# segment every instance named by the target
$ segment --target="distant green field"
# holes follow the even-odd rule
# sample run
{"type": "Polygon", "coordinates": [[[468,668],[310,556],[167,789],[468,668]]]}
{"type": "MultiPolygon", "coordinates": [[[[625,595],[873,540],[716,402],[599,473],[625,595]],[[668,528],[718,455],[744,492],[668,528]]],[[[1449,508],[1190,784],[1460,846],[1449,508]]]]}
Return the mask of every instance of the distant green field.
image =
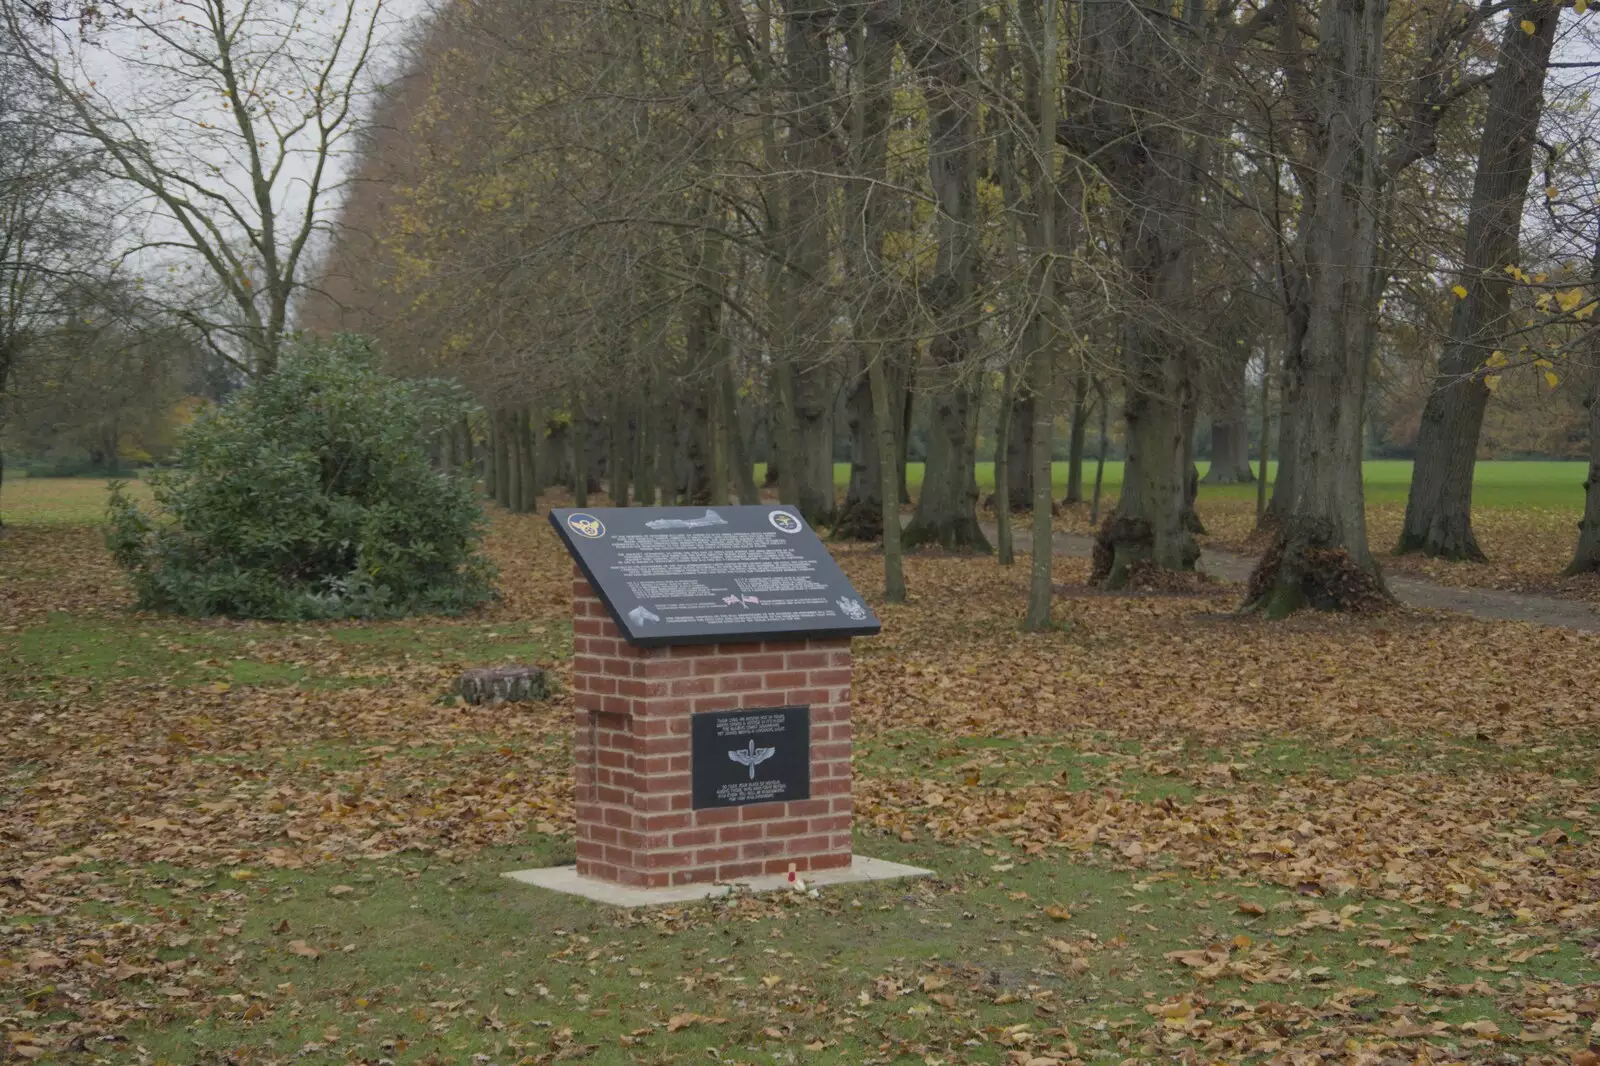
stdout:
{"type": "MultiPolygon", "coordinates": [[[[1587,463],[1571,461],[1481,461],[1476,465],[1474,505],[1478,507],[1519,509],[1532,508],[1581,510],[1583,506],[1583,482],[1587,473],[1587,463]]],[[[1412,467],[1408,460],[1376,460],[1363,463],[1368,502],[1404,502],[1408,493],[1412,467]]],[[[1202,487],[1202,497],[1253,499],[1257,488],[1253,485],[1202,487]]],[[[1106,462],[1104,492],[1110,498],[1120,491],[1123,465],[1119,460],[1106,462]]],[[[994,484],[993,463],[978,463],[977,475],[981,491],[991,492],[994,484]]],[[[1053,479],[1058,496],[1064,493],[1067,477],[1067,463],[1053,463],[1053,479]]],[[[908,479],[914,493],[920,486],[924,467],[920,462],[908,465],[908,479]]],[[[842,488],[848,484],[849,464],[835,464],[835,482],[842,488]]],[[[1084,464],[1085,494],[1092,492],[1095,464],[1091,461],[1084,464]]],[[[1275,476],[1277,464],[1272,462],[1268,468],[1275,476]]],[[[1209,463],[1199,463],[1203,475],[1209,463]]],[[[758,466],[758,481],[765,467],[758,466]]]]}
{"type": "MultiPolygon", "coordinates": [[[[1482,509],[1581,511],[1587,464],[1582,462],[1480,461],[1476,468],[1474,507],[1482,509]]],[[[30,524],[89,524],[104,520],[107,481],[97,478],[8,478],[0,492],[0,520],[30,524]]],[[[1402,460],[1381,460],[1364,463],[1368,503],[1403,503],[1407,495],[1412,464],[1402,460]]],[[[1251,501],[1255,499],[1255,484],[1231,486],[1201,486],[1202,499],[1251,501]]],[[[1106,463],[1104,493],[1106,500],[1114,500],[1119,493],[1124,465],[1119,461],[1106,463]]],[[[982,493],[993,492],[993,463],[978,463],[977,476],[982,493]]],[[[1053,463],[1053,479],[1057,498],[1065,494],[1067,463],[1053,463]]],[[[913,493],[919,491],[924,474],[923,463],[911,463],[907,473],[913,493]]],[[[835,464],[835,482],[841,490],[848,484],[849,464],[835,464]]],[[[1093,491],[1094,462],[1084,463],[1085,495],[1093,491]]],[[[148,487],[135,481],[129,488],[136,498],[145,497],[148,487]]],[[[764,478],[764,464],[756,464],[757,483],[764,478]]],[[[1208,464],[1200,463],[1203,474],[1208,464]]]]}

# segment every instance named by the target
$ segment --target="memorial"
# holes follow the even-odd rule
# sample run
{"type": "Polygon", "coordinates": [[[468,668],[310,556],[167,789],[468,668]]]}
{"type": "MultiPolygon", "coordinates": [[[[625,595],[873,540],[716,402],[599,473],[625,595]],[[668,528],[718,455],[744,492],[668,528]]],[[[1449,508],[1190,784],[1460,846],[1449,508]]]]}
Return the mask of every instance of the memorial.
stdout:
{"type": "Polygon", "coordinates": [[[731,506],[716,508],[553,510],[550,519],[623,637],[633,646],[650,647],[772,638],[848,637],[877,634],[880,624],[797,512],[782,506],[731,506]]]}
{"type": "Polygon", "coordinates": [[[920,875],[927,871],[851,855],[851,638],[879,633],[880,623],[797,511],[785,505],[676,508],[554,509],[549,519],[573,557],[576,867],[516,873],[511,877],[612,902],[641,903],[694,898],[715,885],[746,881],[754,888],[775,887],[794,875],[816,883],[920,875]]]}

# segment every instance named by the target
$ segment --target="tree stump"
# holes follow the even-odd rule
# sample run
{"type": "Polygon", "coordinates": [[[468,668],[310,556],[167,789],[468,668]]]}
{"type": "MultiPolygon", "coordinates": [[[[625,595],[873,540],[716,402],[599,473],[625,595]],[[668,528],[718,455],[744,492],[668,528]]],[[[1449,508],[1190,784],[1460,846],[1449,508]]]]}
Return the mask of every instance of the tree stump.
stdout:
{"type": "Polygon", "coordinates": [[[506,702],[523,702],[546,699],[551,693],[552,684],[545,670],[534,666],[517,665],[511,666],[472,669],[465,672],[457,679],[456,692],[467,703],[475,705],[506,702]]]}

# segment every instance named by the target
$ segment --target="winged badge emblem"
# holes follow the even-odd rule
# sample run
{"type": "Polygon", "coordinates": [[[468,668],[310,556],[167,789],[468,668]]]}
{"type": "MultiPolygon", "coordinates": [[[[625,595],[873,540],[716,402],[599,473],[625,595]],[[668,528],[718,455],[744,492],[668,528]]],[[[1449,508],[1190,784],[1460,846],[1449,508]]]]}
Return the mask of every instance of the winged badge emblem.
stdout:
{"type": "Polygon", "coordinates": [[[775,748],[771,747],[758,748],[752,739],[746,749],[737,749],[729,751],[728,755],[731,760],[748,768],[750,780],[754,780],[756,766],[770,758],[775,754],[775,748]]]}

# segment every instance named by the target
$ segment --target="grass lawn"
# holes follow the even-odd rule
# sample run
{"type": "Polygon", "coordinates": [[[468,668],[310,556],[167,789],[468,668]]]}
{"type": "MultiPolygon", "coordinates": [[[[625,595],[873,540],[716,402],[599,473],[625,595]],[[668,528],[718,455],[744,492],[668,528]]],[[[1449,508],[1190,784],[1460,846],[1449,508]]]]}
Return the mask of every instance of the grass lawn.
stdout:
{"type": "MultiPolygon", "coordinates": [[[[0,1055],[19,1062],[132,1064],[539,1063],[1115,1064],[1141,1062],[1576,1064],[1600,1035],[1600,651],[1594,637],[1419,615],[1359,621],[1307,617],[1276,626],[1229,618],[1237,590],[1174,599],[1065,595],[1054,632],[1017,633],[1026,575],[982,559],[911,558],[909,605],[878,604],[879,560],[867,546],[835,553],[886,622],[884,635],[857,644],[855,833],[858,852],[933,868],[933,879],[621,912],[539,891],[500,874],[572,859],[568,685],[547,704],[471,709],[441,698],[460,668],[510,660],[546,663],[564,683],[570,666],[569,564],[541,517],[496,514],[488,546],[502,573],[500,601],[465,618],[302,626],[157,618],[130,613],[82,499],[41,480],[42,496],[0,538],[0,1055]]],[[[1060,560],[1057,579],[1070,591],[1083,582],[1082,561],[1060,560]]]]}
{"type": "MultiPolygon", "coordinates": [[[[1587,463],[1572,461],[1484,461],[1477,462],[1474,483],[1474,505],[1484,509],[1548,509],[1582,511],[1587,463]]],[[[37,479],[8,480],[0,497],[0,518],[31,524],[82,524],[99,520],[104,511],[104,496],[85,487],[103,484],[99,479],[37,479]]],[[[1369,460],[1362,465],[1369,504],[1404,503],[1409,490],[1412,462],[1405,460],[1369,460]]],[[[1255,485],[1211,486],[1201,484],[1201,500],[1255,501],[1255,485]]],[[[1105,467],[1103,493],[1112,501],[1120,490],[1123,462],[1110,460],[1105,467]]],[[[992,462],[977,463],[977,479],[982,492],[992,492],[995,483],[992,462]]],[[[1053,479],[1058,497],[1065,492],[1068,463],[1053,463],[1053,479]]],[[[914,494],[920,488],[926,464],[910,463],[906,476],[914,494]]],[[[841,491],[848,487],[849,463],[835,463],[834,482],[841,491]]],[[[1084,464],[1085,489],[1092,489],[1095,465],[1092,460],[1084,464]]],[[[765,464],[756,464],[756,481],[764,479],[765,464]]],[[[131,491],[137,496],[147,490],[134,481],[131,491]]],[[[1201,461],[1199,468],[1203,475],[1210,464],[1201,461]]],[[[1268,464],[1275,477],[1277,463],[1268,464]]]]}
{"type": "MultiPolygon", "coordinates": [[[[1573,461],[1478,461],[1474,481],[1474,506],[1481,508],[1528,508],[1582,510],[1587,463],[1573,461]]],[[[1371,460],[1362,464],[1368,503],[1404,503],[1408,494],[1413,464],[1407,460],[1371,460]]],[[[1201,484],[1201,499],[1255,501],[1255,485],[1211,486],[1201,484]]],[[[1105,497],[1113,501],[1120,490],[1123,467],[1122,461],[1106,462],[1103,489],[1105,497]]],[[[986,493],[994,490],[993,462],[977,463],[979,489],[986,493]]],[[[1058,497],[1065,493],[1068,463],[1053,463],[1053,480],[1058,497]]],[[[919,490],[924,473],[924,463],[909,463],[906,477],[914,494],[919,490]]],[[[841,491],[848,486],[849,463],[836,463],[834,472],[835,484],[841,491]]],[[[1092,491],[1095,464],[1091,459],[1084,464],[1085,491],[1092,491]]],[[[764,464],[757,464],[757,481],[764,477],[764,464]]],[[[1203,477],[1210,463],[1203,461],[1198,464],[1203,477]]],[[[1275,477],[1278,463],[1269,463],[1269,472],[1275,477]]]]}

